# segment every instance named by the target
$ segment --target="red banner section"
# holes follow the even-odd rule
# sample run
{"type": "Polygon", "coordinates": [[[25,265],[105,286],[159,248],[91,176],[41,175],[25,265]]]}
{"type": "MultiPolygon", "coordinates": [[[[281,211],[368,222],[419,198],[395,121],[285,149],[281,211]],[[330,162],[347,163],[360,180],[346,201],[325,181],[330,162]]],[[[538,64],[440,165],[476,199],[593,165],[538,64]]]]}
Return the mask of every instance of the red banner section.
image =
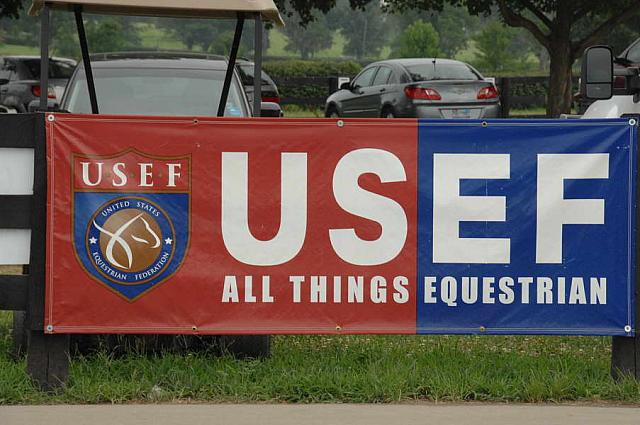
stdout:
{"type": "Polygon", "coordinates": [[[416,291],[417,127],[415,121],[354,120],[336,124],[334,120],[242,119],[175,119],[58,115],[49,115],[47,129],[49,168],[46,330],[55,333],[195,333],[207,334],[262,333],[416,333],[416,291]]]}

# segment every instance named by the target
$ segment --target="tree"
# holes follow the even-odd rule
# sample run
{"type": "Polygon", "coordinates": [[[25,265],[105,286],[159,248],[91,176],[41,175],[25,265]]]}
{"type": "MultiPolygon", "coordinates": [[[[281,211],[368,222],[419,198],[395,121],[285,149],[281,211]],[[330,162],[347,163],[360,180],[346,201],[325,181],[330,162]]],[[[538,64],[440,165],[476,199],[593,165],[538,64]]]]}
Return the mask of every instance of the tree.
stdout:
{"type": "Polygon", "coordinates": [[[422,20],[418,20],[406,28],[401,34],[399,39],[397,55],[404,58],[414,58],[437,57],[439,52],[439,45],[440,39],[438,34],[431,23],[426,23],[422,20]]]}
{"type": "Polygon", "coordinates": [[[332,47],[333,41],[333,34],[326,21],[326,17],[321,15],[313,21],[303,25],[299,23],[301,19],[300,15],[295,14],[286,19],[286,24],[284,32],[288,39],[286,49],[295,52],[299,52],[302,59],[308,59],[315,55],[318,51],[332,47]]]}
{"type": "Polygon", "coordinates": [[[331,29],[335,29],[340,30],[341,34],[346,38],[347,42],[344,49],[346,53],[359,59],[368,58],[378,58],[382,49],[388,41],[388,29],[389,25],[380,5],[376,4],[370,4],[365,10],[353,10],[350,6],[348,0],[339,0],[335,9],[331,11],[327,14],[327,21],[331,29]]]}
{"type": "Polygon", "coordinates": [[[507,27],[498,21],[493,21],[486,26],[474,37],[475,45],[479,52],[479,59],[477,65],[482,71],[495,72],[503,72],[516,71],[522,69],[526,64],[527,56],[530,52],[531,47],[516,28],[507,27]]]}

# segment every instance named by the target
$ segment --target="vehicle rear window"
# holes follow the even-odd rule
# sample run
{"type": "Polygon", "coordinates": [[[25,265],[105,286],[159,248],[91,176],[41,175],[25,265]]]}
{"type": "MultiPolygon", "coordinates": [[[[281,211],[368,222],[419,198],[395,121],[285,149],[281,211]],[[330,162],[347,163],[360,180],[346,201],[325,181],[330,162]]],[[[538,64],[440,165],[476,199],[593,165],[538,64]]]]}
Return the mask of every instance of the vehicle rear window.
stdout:
{"type": "MultiPolygon", "coordinates": [[[[50,60],[49,71],[49,78],[56,79],[68,79],[72,76],[75,66],[73,63],[53,60],[50,60]]],[[[40,59],[30,59],[22,61],[30,74],[29,78],[36,79],[40,79],[40,59]]]]}
{"type": "Polygon", "coordinates": [[[628,60],[634,63],[640,63],[640,41],[638,41],[633,45],[632,45],[628,52],[627,51],[626,57],[628,60]]]}
{"type": "Polygon", "coordinates": [[[467,65],[463,63],[438,63],[436,60],[436,63],[429,62],[422,64],[405,66],[413,81],[444,80],[479,80],[482,78],[476,72],[467,65]]]}
{"type": "MultiPolygon", "coordinates": [[[[249,64],[238,65],[240,77],[242,81],[243,85],[254,85],[254,66],[249,64]]],[[[263,71],[261,74],[261,79],[262,85],[270,85],[275,86],[275,84],[271,78],[263,71]]]]}
{"type": "MultiPolygon", "coordinates": [[[[221,95],[225,74],[224,70],[161,69],[143,68],[111,68],[107,69],[94,69],[94,76],[99,113],[110,114],[163,116],[216,116],[221,95]]],[[[73,113],[90,113],[91,109],[85,75],[81,70],[74,79],[63,107],[73,113]]],[[[243,117],[248,115],[237,81],[234,79],[231,86],[225,111],[225,116],[243,117]]]]}

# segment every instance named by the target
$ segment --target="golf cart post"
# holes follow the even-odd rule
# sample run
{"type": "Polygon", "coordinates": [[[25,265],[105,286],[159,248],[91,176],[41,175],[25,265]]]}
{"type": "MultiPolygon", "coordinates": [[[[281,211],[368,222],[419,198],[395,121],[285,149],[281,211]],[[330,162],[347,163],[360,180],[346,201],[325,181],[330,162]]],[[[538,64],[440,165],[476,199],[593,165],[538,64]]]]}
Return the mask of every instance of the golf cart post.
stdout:
{"type": "MultiPolygon", "coordinates": [[[[182,0],[178,2],[169,0],[35,0],[29,12],[32,15],[41,14],[41,87],[48,87],[48,81],[49,53],[51,10],[66,10],[74,13],[90,99],[92,114],[99,114],[99,111],[86,34],[83,21],[83,13],[189,18],[236,19],[236,26],[221,97],[217,113],[219,117],[223,116],[235,66],[245,20],[250,19],[255,21],[254,56],[254,75],[261,75],[262,71],[263,37],[264,21],[271,21],[279,25],[285,25],[272,0],[182,0]]],[[[261,88],[260,79],[256,79],[254,83],[253,116],[258,117],[262,116],[261,88]]],[[[40,111],[48,110],[47,91],[40,95],[40,111]]],[[[273,112],[272,105],[265,104],[266,115],[273,112]]]]}

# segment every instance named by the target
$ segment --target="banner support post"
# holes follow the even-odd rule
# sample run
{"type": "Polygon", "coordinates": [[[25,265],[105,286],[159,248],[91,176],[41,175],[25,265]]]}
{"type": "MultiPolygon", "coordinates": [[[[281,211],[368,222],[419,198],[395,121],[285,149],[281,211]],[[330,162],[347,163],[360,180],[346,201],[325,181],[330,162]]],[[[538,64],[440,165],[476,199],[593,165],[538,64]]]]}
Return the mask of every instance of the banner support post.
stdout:
{"type": "MultiPolygon", "coordinates": [[[[627,376],[631,376],[640,380],[640,270],[637,269],[640,265],[640,231],[635,235],[636,239],[636,244],[635,297],[635,337],[612,337],[611,371],[611,375],[617,382],[627,376]]],[[[636,222],[640,224],[640,208],[636,205],[635,210],[636,218],[636,222]]],[[[640,199],[640,184],[636,189],[636,204],[640,199]]],[[[640,166],[640,148],[636,157],[636,167],[640,166]]],[[[625,118],[635,118],[637,123],[640,118],[640,116],[630,116],[624,115],[625,118]]],[[[640,146],[640,134],[638,143],[640,146]]]]}

